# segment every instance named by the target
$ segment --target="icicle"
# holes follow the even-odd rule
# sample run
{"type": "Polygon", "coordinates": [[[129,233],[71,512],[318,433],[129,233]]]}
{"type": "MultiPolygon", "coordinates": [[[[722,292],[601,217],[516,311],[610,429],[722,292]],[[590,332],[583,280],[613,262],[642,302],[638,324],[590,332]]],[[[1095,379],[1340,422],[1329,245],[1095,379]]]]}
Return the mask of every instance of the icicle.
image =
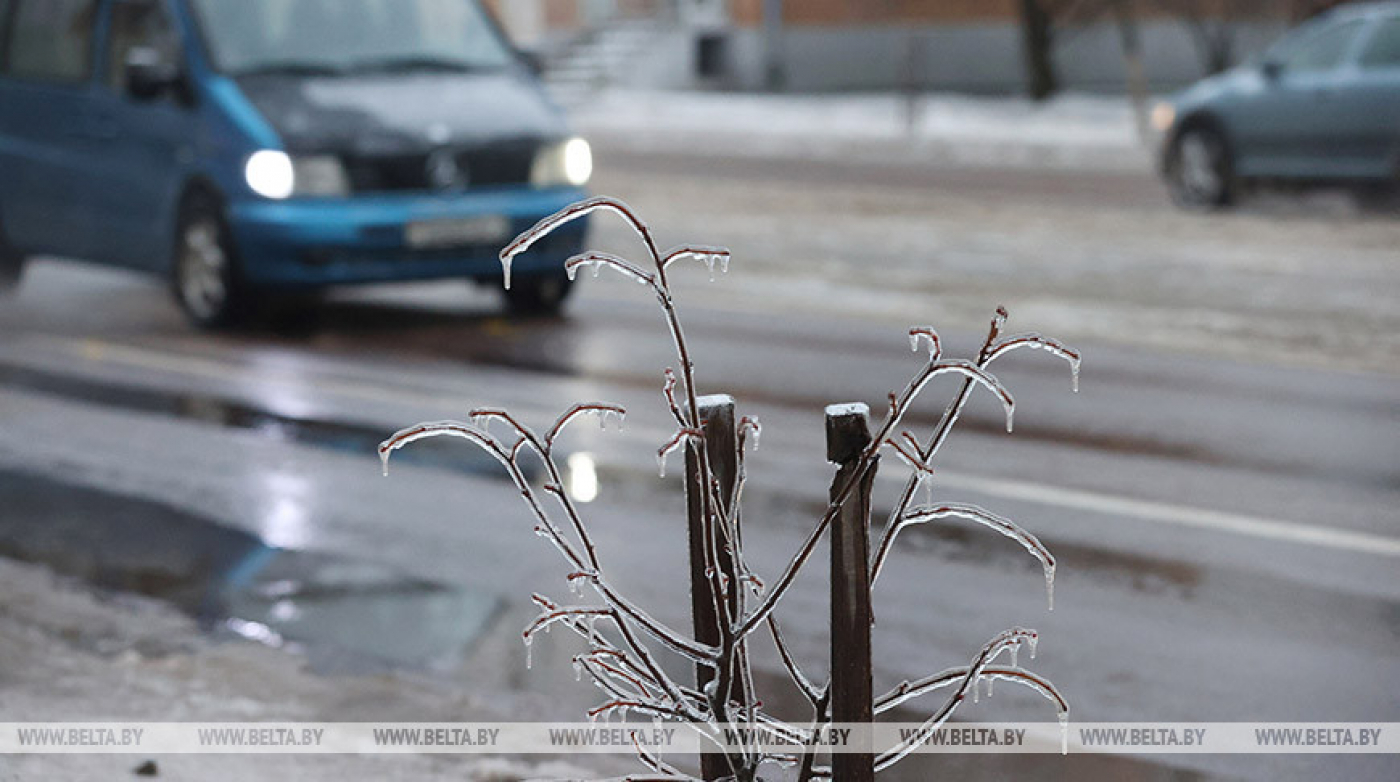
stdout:
{"type": "Polygon", "coordinates": [[[527,657],[527,670],[532,668],[532,647],[533,637],[531,634],[527,634],[522,638],[526,647],[527,657]]]}
{"type": "Polygon", "coordinates": [[[666,461],[668,452],[660,452],[657,456],[659,478],[665,478],[666,474],[666,461]]]}
{"type": "Polygon", "coordinates": [[[973,700],[974,704],[980,703],[980,688],[979,684],[980,680],[979,676],[974,675],[971,688],[973,695],[973,700]]]}
{"type": "Polygon", "coordinates": [[[941,355],[941,341],[935,330],[930,327],[915,327],[910,329],[909,334],[911,351],[917,352],[922,342],[927,342],[930,361],[936,361],[941,355]]]}
{"type": "Polygon", "coordinates": [[[502,256],[500,259],[503,270],[504,288],[508,290],[511,288],[511,276],[513,256],[502,256]]]}
{"type": "Polygon", "coordinates": [[[707,269],[710,283],[714,283],[716,278],[715,274],[716,256],[713,254],[706,254],[701,256],[702,259],[707,269]]]}
{"type": "Polygon", "coordinates": [[[986,679],[986,685],[987,697],[991,698],[993,694],[993,688],[996,677],[994,676],[987,676],[986,679]]]}
{"type": "Polygon", "coordinates": [[[1018,667],[1018,662],[1017,662],[1019,651],[1019,644],[1011,646],[1010,651],[1011,667],[1018,667]]]}
{"type": "Polygon", "coordinates": [[[1006,410],[1006,429],[1008,433],[1012,433],[1013,429],[1014,407],[1008,407],[1006,410]]]}
{"type": "Polygon", "coordinates": [[[1072,388],[1074,393],[1078,393],[1079,389],[1080,363],[1076,361],[1071,365],[1072,381],[1072,388]]]}
{"type": "Polygon", "coordinates": [[[722,275],[727,273],[731,256],[728,253],[719,255],[719,262],[722,275]]]}
{"type": "Polygon", "coordinates": [[[1055,569],[1052,567],[1045,571],[1046,588],[1047,592],[1048,610],[1053,612],[1054,608],[1054,591],[1055,569]]]}
{"type": "Polygon", "coordinates": [[[383,476],[387,477],[389,474],[389,463],[391,451],[392,450],[380,448],[379,455],[381,460],[383,476]]]}
{"type": "Polygon", "coordinates": [[[1058,715],[1058,719],[1061,731],[1061,743],[1062,755],[1067,755],[1068,735],[1068,718],[1069,716],[1067,711],[1061,711],[1058,715]]]}
{"type": "Polygon", "coordinates": [[[583,664],[579,658],[575,658],[572,664],[575,675],[576,682],[581,681],[581,678],[583,670],[583,664]]]}

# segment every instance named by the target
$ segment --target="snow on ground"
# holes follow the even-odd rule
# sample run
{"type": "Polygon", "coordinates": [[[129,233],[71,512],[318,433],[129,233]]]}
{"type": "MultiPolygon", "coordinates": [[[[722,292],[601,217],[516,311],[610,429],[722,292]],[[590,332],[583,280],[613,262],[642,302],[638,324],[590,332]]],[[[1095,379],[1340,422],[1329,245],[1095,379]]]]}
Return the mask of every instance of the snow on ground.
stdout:
{"type": "Polygon", "coordinates": [[[603,92],[571,113],[576,127],[586,135],[620,141],[639,151],[683,151],[741,156],[782,157],[836,156],[861,159],[891,159],[910,155],[956,163],[1110,168],[1139,167],[1150,161],[1150,146],[1139,138],[1131,104],[1121,98],[1069,94],[1043,103],[1017,98],[973,97],[941,93],[926,94],[913,99],[901,94],[803,95],[638,91],[616,89],[603,92]]]}
{"type": "MultiPolygon", "coordinates": [[[[305,670],[302,658],[244,641],[219,642],[202,633],[193,621],[163,603],[139,597],[96,592],[40,567],[0,559],[0,716],[27,721],[216,721],[503,720],[499,702],[487,703],[439,681],[427,683],[407,675],[319,676],[305,670]]],[[[253,779],[294,779],[306,782],[342,782],[348,779],[507,782],[530,779],[575,779],[599,776],[558,758],[514,759],[476,756],[222,755],[11,755],[0,766],[0,782],[42,779],[103,782],[131,777],[138,766],[153,759],[159,776],[168,779],[240,782],[253,779]]]]}

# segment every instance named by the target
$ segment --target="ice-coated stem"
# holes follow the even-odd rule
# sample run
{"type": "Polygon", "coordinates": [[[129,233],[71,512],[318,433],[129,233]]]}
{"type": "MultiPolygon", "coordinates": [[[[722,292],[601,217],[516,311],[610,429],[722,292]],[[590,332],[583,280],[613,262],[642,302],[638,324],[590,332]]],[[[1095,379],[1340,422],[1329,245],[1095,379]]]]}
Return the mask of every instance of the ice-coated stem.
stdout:
{"type": "MultiPolygon", "coordinates": [[[[1012,628],[997,635],[984,646],[968,667],[956,690],[943,706],[922,723],[912,736],[925,736],[946,722],[956,708],[966,697],[969,689],[973,687],[984,671],[1002,651],[1023,645],[1033,649],[1038,637],[1036,631],[1020,628],[1012,628]]],[[[917,745],[917,739],[912,737],[878,756],[875,764],[876,772],[885,769],[895,764],[911,753],[917,745]]]]}
{"type": "Polygon", "coordinates": [[[1041,562],[1044,571],[1050,607],[1053,611],[1053,583],[1056,564],[1053,555],[1034,535],[1016,523],[976,506],[950,503],[941,505],[916,507],[900,518],[889,535],[882,538],[872,566],[872,581],[879,572],[899,532],[910,526],[947,518],[964,518],[986,526],[1018,542],[1033,556],[1041,562]]]}

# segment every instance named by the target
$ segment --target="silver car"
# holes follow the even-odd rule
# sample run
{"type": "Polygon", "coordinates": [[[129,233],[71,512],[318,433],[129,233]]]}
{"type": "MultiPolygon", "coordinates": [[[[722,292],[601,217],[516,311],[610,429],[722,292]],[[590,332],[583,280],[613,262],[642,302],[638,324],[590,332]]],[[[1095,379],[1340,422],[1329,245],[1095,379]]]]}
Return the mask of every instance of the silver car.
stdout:
{"type": "Polygon", "coordinates": [[[1270,48],[1258,60],[1199,82],[1153,109],[1153,123],[1165,135],[1160,167],[1175,199],[1185,205],[1208,208],[1230,204],[1241,182],[1256,180],[1341,183],[1392,188],[1400,179],[1400,2],[1344,6],[1304,24],[1270,48]]]}

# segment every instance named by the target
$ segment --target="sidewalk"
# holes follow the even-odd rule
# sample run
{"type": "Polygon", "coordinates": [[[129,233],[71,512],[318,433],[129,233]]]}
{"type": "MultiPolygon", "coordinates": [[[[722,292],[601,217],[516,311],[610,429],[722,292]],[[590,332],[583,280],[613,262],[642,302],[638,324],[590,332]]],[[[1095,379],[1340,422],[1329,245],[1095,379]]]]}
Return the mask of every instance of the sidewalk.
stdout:
{"type": "Polygon", "coordinates": [[[624,147],[630,151],[748,157],[813,158],[999,167],[1031,167],[1145,170],[1152,165],[1152,145],[1139,139],[1131,104],[1122,97],[1067,95],[1039,104],[1020,98],[973,97],[943,93],[922,94],[912,103],[901,94],[785,95],[742,93],[656,92],[613,89],[605,91],[570,112],[577,130],[605,146],[624,147]]]}

